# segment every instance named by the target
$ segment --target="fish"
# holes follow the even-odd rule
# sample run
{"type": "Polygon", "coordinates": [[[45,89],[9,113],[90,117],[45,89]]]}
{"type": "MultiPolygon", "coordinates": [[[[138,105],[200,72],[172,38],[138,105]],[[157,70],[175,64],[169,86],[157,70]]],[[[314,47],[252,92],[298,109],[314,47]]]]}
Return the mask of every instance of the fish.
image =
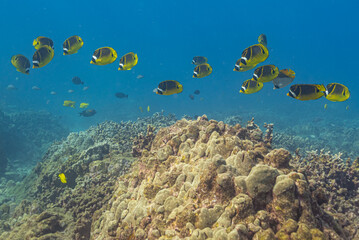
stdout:
{"type": "Polygon", "coordinates": [[[117,54],[115,50],[113,48],[109,47],[104,47],[97,49],[93,54],[92,59],[90,63],[96,65],[105,65],[113,63],[117,58],[117,54]]]}
{"type": "Polygon", "coordinates": [[[49,38],[41,36],[37,37],[37,38],[33,40],[33,45],[35,48],[37,50],[44,46],[47,46],[53,49],[54,49],[54,45],[53,41],[49,38]]]}
{"type": "Polygon", "coordinates": [[[85,88],[84,86],[82,90],[85,91],[89,89],[89,86],[85,86],[85,88]]]}
{"type": "Polygon", "coordinates": [[[37,86],[33,86],[32,89],[33,90],[42,90],[37,86]]]}
{"type": "Polygon", "coordinates": [[[61,182],[65,184],[66,183],[67,183],[66,177],[64,173],[61,173],[57,176],[59,176],[61,182]]]}
{"type": "Polygon", "coordinates": [[[58,94],[54,91],[51,91],[50,93],[51,95],[55,95],[58,94]]]}
{"type": "Polygon", "coordinates": [[[80,108],[87,108],[89,105],[89,103],[80,103],[80,108]]]}
{"type": "Polygon", "coordinates": [[[191,94],[189,94],[189,98],[192,100],[194,100],[194,96],[191,94]]]}
{"type": "Polygon", "coordinates": [[[267,47],[267,38],[265,34],[261,34],[258,38],[258,43],[262,44],[263,46],[267,47]]]}
{"type": "Polygon", "coordinates": [[[264,45],[260,44],[255,44],[245,49],[242,53],[242,55],[240,59],[238,59],[233,70],[234,71],[243,72],[252,69],[258,64],[264,61],[268,58],[269,54],[268,50],[264,45]]]}
{"type": "Polygon", "coordinates": [[[81,115],[79,116],[89,117],[94,116],[96,114],[96,110],[92,109],[89,109],[85,110],[79,113],[81,115]]]}
{"type": "Polygon", "coordinates": [[[32,60],[33,64],[33,68],[40,68],[46,65],[53,59],[54,55],[54,51],[51,47],[47,46],[44,46],[40,48],[34,53],[32,60]]]}
{"type": "Polygon", "coordinates": [[[136,53],[130,52],[121,57],[118,70],[131,70],[138,62],[138,57],[136,53]]]}
{"type": "Polygon", "coordinates": [[[81,79],[79,77],[75,76],[72,78],[72,83],[76,85],[84,84],[83,80],[82,82],[81,79]]]}
{"type": "Polygon", "coordinates": [[[241,88],[239,92],[242,93],[247,94],[251,94],[255,93],[259,91],[263,88],[263,83],[261,82],[256,81],[252,79],[251,79],[244,81],[241,88]]]}
{"type": "Polygon", "coordinates": [[[324,85],[316,84],[297,84],[291,86],[287,95],[293,98],[304,101],[309,100],[315,100],[320,98],[325,95],[325,93],[326,89],[325,89],[324,85]]]}
{"type": "Polygon", "coordinates": [[[115,93],[115,95],[116,97],[121,99],[124,98],[128,98],[128,95],[124,93],[120,92],[119,92],[115,93]]]}
{"type": "Polygon", "coordinates": [[[346,108],[346,110],[349,110],[349,105],[347,105],[346,108]]]}
{"type": "Polygon", "coordinates": [[[272,82],[274,86],[273,89],[277,89],[285,87],[291,83],[292,83],[295,77],[295,73],[293,70],[289,69],[284,69],[280,70],[278,75],[277,78],[273,79],[272,82]]]}
{"type": "Polygon", "coordinates": [[[9,90],[17,90],[17,89],[14,85],[10,84],[11,85],[8,85],[6,89],[9,90]]]}
{"type": "Polygon", "coordinates": [[[345,85],[337,83],[331,83],[327,85],[325,93],[325,98],[331,101],[336,102],[341,102],[345,101],[350,97],[350,93],[349,89],[345,85]]]}
{"type": "Polygon", "coordinates": [[[195,89],[194,94],[199,95],[200,94],[200,90],[196,90],[195,89]]]}
{"type": "Polygon", "coordinates": [[[324,109],[327,109],[327,104],[324,104],[324,109]]]}
{"type": "Polygon", "coordinates": [[[212,72],[212,68],[208,63],[204,63],[204,64],[197,65],[194,70],[193,73],[193,78],[202,78],[207,76],[211,74],[212,72]]]}
{"type": "Polygon", "coordinates": [[[208,59],[206,57],[200,56],[195,56],[194,58],[193,56],[192,64],[197,65],[203,64],[208,62],[208,59]]]}
{"type": "Polygon", "coordinates": [[[73,93],[75,91],[71,89],[70,90],[69,88],[68,93],[73,93]]]}
{"type": "Polygon", "coordinates": [[[84,43],[81,37],[74,35],[76,36],[72,36],[66,39],[63,44],[63,55],[69,55],[77,53],[79,49],[83,46],[84,43]]]}
{"type": "Polygon", "coordinates": [[[139,109],[141,113],[143,113],[143,109],[140,105],[139,109]]]}
{"type": "Polygon", "coordinates": [[[25,74],[29,74],[30,68],[30,63],[29,59],[24,56],[24,55],[19,54],[17,55],[12,56],[11,61],[12,65],[16,68],[17,71],[25,74]]]}
{"type": "Polygon", "coordinates": [[[147,106],[147,112],[150,112],[150,106],[147,106]]]}
{"type": "Polygon", "coordinates": [[[152,91],[159,95],[169,95],[181,93],[183,91],[183,87],[178,81],[172,80],[167,80],[160,83],[159,83],[158,87],[152,91]]]}
{"type": "Polygon", "coordinates": [[[279,73],[279,68],[274,65],[265,65],[255,69],[253,76],[253,79],[257,81],[265,83],[265,82],[269,82],[276,78],[278,78],[277,77],[279,73]]]}
{"type": "Polygon", "coordinates": [[[63,104],[63,106],[68,107],[75,108],[75,104],[76,102],[75,101],[65,100],[63,104]]]}
{"type": "Polygon", "coordinates": [[[137,79],[141,79],[145,77],[144,76],[140,74],[136,76],[137,79]]]}

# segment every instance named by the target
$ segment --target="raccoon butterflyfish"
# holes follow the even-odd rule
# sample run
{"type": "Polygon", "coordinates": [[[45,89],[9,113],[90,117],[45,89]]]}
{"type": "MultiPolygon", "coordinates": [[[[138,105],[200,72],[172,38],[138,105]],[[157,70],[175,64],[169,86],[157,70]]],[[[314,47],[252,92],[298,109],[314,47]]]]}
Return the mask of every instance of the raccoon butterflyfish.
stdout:
{"type": "Polygon", "coordinates": [[[287,95],[293,98],[304,101],[307,100],[315,100],[320,98],[325,95],[325,93],[326,89],[325,89],[324,85],[314,84],[297,84],[291,86],[287,95]]]}
{"type": "Polygon", "coordinates": [[[78,51],[83,45],[83,41],[81,37],[77,36],[72,36],[70,37],[64,41],[63,46],[63,55],[70,55],[78,52],[78,51]]]}
{"type": "Polygon", "coordinates": [[[178,81],[172,80],[168,80],[161,82],[156,89],[155,89],[152,91],[159,95],[170,95],[180,93],[183,91],[183,87],[178,81]]]}
{"type": "Polygon", "coordinates": [[[150,106],[147,106],[147,112],[150,112],[150,106]]]}
{"type": "Polygon", "coordinates": [[[80,103],[80,108],[87,108],[89,105],[89,103],[80,103]]]}
{"type": "Polygon", "coordinates": [[[278,75],[277,78],[273,79],[273,83],[274,87],[273,89],[277,89],[282,88],[288,85],[293,82],[293,81],[295,77],[295,73],[293,70],[289,69],[283,69],[281,70],[280,70],[278,75]]]}
{"type": "Polygon", "coordinates": [[[141,113],[143,113],[143,109],[140,105],[139,109],[141,113]]]}
{"type": "Polygon", "coordinates": [[[54,49],[54,45],[52,40],[49,38],[41,36],[37,37],[37,38],[33,40],[33,45],[37,50],[44,46],[48,46],[53,49],[54,49]]]}
{"type": "Polygon", "coordinates": [[[79,113],[81,115],[79,116],[89,117],[94,116],[96,114],[96,110],[92,109],[89,109],[85,110],[79,113]]]}
{"type": "Polygon", "coordinates": [[[194,94],[199,95],[200,94],[200,90],[196,90],[195,89],[194,94]]]}
{"type": "Polygon", "coordinates": [[[194,100],[195,97],[193,96],[195,95],[189,94],[189,98],[192,100],[194,100]]]}
{"type": "Polygon", "coordinates": [[[24,56],[24,55],[19,54],[17,55],[12,56],[11,61],[12,65],[16,68],[17,71],[25,74],[29,74],[30,68],[30,63],[29,59],[24,56]]]}
{"type": "Polygon", "coordinates": [[[271,81],[277,77],[279,73],[279,68],[274,65],[265,65],[255,69],[253,76],[253,79],[257,81],[265,83],[265,82],[269,82],[271,81]]]}
{"type": "Polygon", "coordinates": [[[212,72],[212,68],[208,63],[204,63],[204,64],[197,65],[194,70],[193,73],[193,78],[202,78],[207,76],[211,74],[212,72]]]}
{"type": "Polygon", "coordinates": [[[138,57],[136,53],[130,52],[121,57],[118,70],[131,70],[138,62],[138,57]]]}
{"type": "Polygon", "coordinates": [[[65,100],[63,104],[63,106],[68,107],[70,107],[75,108],[75,104],[76,102],[75,101],[65,100]]]}
{"type": "Polygon", "coordinates": [[[246,71],[253,68],[258,64],[264,61],[268,58],[269,54],[268,50],[264,45],[260,44],[256,44],[247,48],[242,52],[242,56],[237,62],[235,66],[234,71],[238,71],[241,72],[246,71]]]}
{"type": "Polygon", "coordinates": [[[206,57],[200,56],[195,56],[194,58],[193,56],[192,64],[198,65],[202,64],[207,63],[208,59],[206,57]]]}
{"type": "Polygon", "coordinates": [[[350,97],[350,93],[348,87],[345,86],[345,85],[337,83],[331,83],[327,85],[327,86],[325,94],[325,98],[331,101],[336,102],[341,102],[345,101],[350,97]]]}
{"type": "Polygon", "coordinates": [[[66,177],[64,173],[61,173],[57,176],[59,176],[61,182],[65,184],[66,183],[67,183],[66,177]]]}
{"type": "Polygon", "coordinates": [[[262,44],[263,46],[267,47],[267,39],[265,34],[261,34],[258,38],[258,43],[262,44]]]}
{"type": "Polygon", "coordinates": [[[239,92],[242,93],[246,94],[250,94],[255,93],[259,91],[263,88],[263,83],[261,82],[256,81],[252,79],[248,79],[250,80],[247,80],[243,83],[241,88],[239,92]]]}
{"type": "Polygon", "coordinates": [[[46,65],[53,59],[54,55],[54,51],[51,47],[47,46],[44,46],[40,48],[34,53],[32,60],[33,64],[33,68],[40,68],[46,65]]]}
{"type": "Polygon", "coordinates": [[[115,50],[113,48],[109,47],[103,47],[96,50],[95,51],[92,57],[92,59],[90,63],[96,65],[105,65],[113,63],[117,58],[117,54],[115,50]]]}

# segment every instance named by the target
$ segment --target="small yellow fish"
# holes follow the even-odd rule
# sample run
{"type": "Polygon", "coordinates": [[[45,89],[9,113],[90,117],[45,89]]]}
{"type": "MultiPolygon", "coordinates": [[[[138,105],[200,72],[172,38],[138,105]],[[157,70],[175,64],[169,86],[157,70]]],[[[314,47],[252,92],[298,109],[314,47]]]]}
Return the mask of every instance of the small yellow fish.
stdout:
{"type": "Polygon", "coordinates": [[[147,111],[150,112],[150,106],[147,106],[147,111]]]}
{"type": "Polygon", "coordinates": [[[68,107],[70,107],[75,108],[75,104],[76,102],[75,101],[65,100],[63,104],[63,106],[68,107]]]}
{"type": "Polygon", "coordinates": [[[30,62],[24,55],[18,54],[19,55],[14,55],[11,59],[12,66],[13,65],[16,69],[17,71],[25,74],[29,74],[30,66],[30,62]]]}
{"type": "Polygon", "coordinates": [[[53,59],[54,55],[54,51],[51,47],[47,46],[44,46],[40,48],[34,53],[32,60],[33,64],[33,68],[40,68],[46,65],[53,59]]]}
{"type": "Polygon", "coordinates": [[[143,113],[143,109],[140,105],[139,109],[141,113],[143,113]]]}
{"type": "Polygon", "coordinates": [[[83,45],[84,44],[82,38],[78,36],[72,36],[70,37],[64,41],[63,46],[63,55],[70,55],[78,52],[78,51],[83,45]]]}
{"type": "Polygon", "coordinates": [[[87,108],[89,105],[89,103],[81,103],[80,106],[80,108],[87,108]]]}
{"type": "Polygon", "coordinates": [[[67,184],[66,175],[65,177],[64,173],[61,173],[57,176],[59,176],[61,182],[65,184],[66,182],[67,184]]]}
{"type": "Polygon", "coordinates": [[[346,110],[349,110],[349,105],[347,105],[346,108],[346,110]]]}
{"type": "Polygon", "coordinates": [[[207,76],[211,74],[212,72],[212,67],[207,63],[202,63],[204,64],[197,65],[194,70],[193,73],[193,78],[202,78],[207,76]]]}
{"type": "Polygon", "coordinates": [[[92,59],[90,63],[96,65],[106,65],[114,62],[117,58],[117,54],[115,50],[113,48],[109,47],[104,47],[97,49],[93,54],[92,59]]]}
{"type": "Polygon", "coordinates": [[[37,38],[33,40],[33,45],[37,50],[42,47],[44,46],[48,46],[53,49],[54,49],[54,45],[53,41],[49,38],[41,36],[37,37],[37,38]]]}
{"type": "Polygon", "coordinates": [[[324,107],[324,109],[327,109],[327,104],[325,104],[324,107]]]}
{"type": "Polygon", "coordinates": [[[138,62],[138,57],[136,53],[130,52],[121,57],[118,70],[131,70],[138,62]]]}

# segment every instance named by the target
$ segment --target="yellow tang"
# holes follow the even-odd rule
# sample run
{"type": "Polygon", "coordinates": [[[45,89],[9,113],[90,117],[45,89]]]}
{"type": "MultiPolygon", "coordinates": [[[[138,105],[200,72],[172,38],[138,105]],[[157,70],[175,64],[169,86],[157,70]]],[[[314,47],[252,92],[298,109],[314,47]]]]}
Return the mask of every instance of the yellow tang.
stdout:
{"type": "Polygon", "coordinates": [[[41,36],[37,37],[37,38],[33,40],[33,45],[37,50],[42,47],[44,46],[48,46],[53,49],[54,49],[54,45],[52,40],[49,38],[41,36]]]}
{"type": "Polygon", "coordinates": [[[89,103],[80,103],[80,108],[87,108],[89,105],[89,103]]]}
{"type": "Polygon", "coordinates": [[[66,39],[63,44],[63,55],[70,55],[78,52],[78,51],[83,45],[84,44],[82,38],[78,36],[74,35],[76,36],[72,36],[66,39]]]}
{"type": "Polygon", "coordinates": [[[59,176],[61,182],[63,183],[67,183],[66,176],[65,177],[64,173],[61,173],[57,176],[59,176]]]}
{"type": "Polygon", "coordinates": [[[147,106],[147,111],[150,112],[150,106],[147,106]]]}
{"type": "Polygon", "coordinates": [[[25,74],[29,74],[30,68],[30,63],[29,59],[24,56],[20,54],[12,56],[11,61],[12,65],[16,68],[17,71],[25,74]]]}
{"type": "Polygon", "coordinates": [[[336,102],[341,102],[345,101],[350,97],[350,93],[348,87],[345,86],[345,85],[337,83],[332,83],[328,84],[326,89],[327,89],[325,93],[325,98],[331,101],[336,102]]]}
{"type": "Polygon", "coordinates": [[[198,65],[203,64],[208,62],[208,59],[206,57],[200,56],[195,56],[194,58],[193,56],[192,64],[198,65]]]}
{"type": "Polygon", "coordinates": [[[325,85],[313,84],[295,84],[297,85],[292,85],[289,90],[289,93],[286,95],[296,99],[304,101],[307,100],[315,100],[320,98],[324,95],[326,90],[324,86],[325,85]]]}
{"type": "Polygon", "coordinates": [[[54,55],[54,51],[51,47],[47,46],[44,46],[40,48],[34,53],[32,60],[33,64],[33,68],[40,68],[46,65],[53,59],[54,55]]]}
{"type": "Polygon", "coordinates": [[[156,89],[155,89],[152,91],[159,95],[170,95],[180,93],[183,91],[183,87],[178,81],[172,80],[168,80],[161,82],[156,89]]]}
{"type": "Polygon", "coordinates": [[[131,70],[138,62],[138,57],[136,53],[130,52],[121,57],[118,70],[131,70]]]}
{"type": "Polygon", "coordinates": [[[274,65],[265,65],[255,69],[253,76],[253,79],[257,81],[265,83],[265,82],[269,82],[273,80],[278,77],[279,72],[279,68],[274,65]]]}
{"type": "Polygon", "coordinates": [[[113,48],[109,47],[103,47],[96,50],[95,51],[92,57],[92,59],[90,63],[96,65],[105,65],[113,63],[117,58],[117,54],[115,50],[113,48]]]}
{"type": "Polygon", "coordinates": [[[247,80],[243,83],[241,88],[239,92],[242,93],[246,94],[250,94],[255,93],[259,91],[263,88],[263,83],[261,82],[256,81],[252,79],[248,79],[250,80],[247,80]]]}
{"type": "Polygon", "coordinates": [[[238,60],[237,61],[235,65],[234,71],[238,71],[241,72],[246,71],[253,68],[258,64],[264,61],[268,58],[269,54],[268,50],[264,45],[260,44],[255,44],[245,49],[242,53],[242,57],[238,60]]]}
{"type": "Polygon", "coordinates": [[[68,107],[70,107],[75,108],[75,104],[76,102],[75,101],[65,100],[63,104],[63,106],[68,107]]]}
{"type": "Polygon", "coordinates": [[[267,39],[265,34],[261,34],[258,38],[258,43],[262,44],[263,46],[267,47],[267,39]]]}
{"type": "Polygon", "coordinates": [[[139,109],[142,114],[143,110],[143,109],[140,105],[139,109]]]}
{"type": "Polygon", "coordinates": [[[207,63],[203,63],[205,64],[201,64],[195,67],[193,74],[193,78],[202,78],[207,76],[211,74],[212,72],[212,67],[207,63]]]}

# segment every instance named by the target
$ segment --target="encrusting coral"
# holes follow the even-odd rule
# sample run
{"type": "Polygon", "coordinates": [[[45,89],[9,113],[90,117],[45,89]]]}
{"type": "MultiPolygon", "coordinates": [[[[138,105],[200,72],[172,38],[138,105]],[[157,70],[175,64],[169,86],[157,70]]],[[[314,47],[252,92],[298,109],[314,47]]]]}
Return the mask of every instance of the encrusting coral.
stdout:
{"type": "MultiPolygon", "coordinates": [[[[293,157],[286,149],[272,149],[273,124],[266,124],[267,131],[264,135],[252,118],[244,128],[239,124],[232,126],[209,119],[204,115],[196,120],[183,119],[168,127],[160,128],[157,134],[153,126],[141,125],[147,132],[136,130],[128,125],[118,125],[110,123],[94,128],[84,135],[89,136],[93,130],[97,136],[94,141],[69,136],[65,142],[50,150],[45,158],[56,160],[59,167],[69,178],[68,185],[63,188],[50,165],[46,160],[34,170],[38,176],[37,184],[32,184],[34,200],[20,203],[12,214],[15,222],[7,225],[0,221],[3,231],[0,239],[15,239],[20,233],[28,239],[92,239],[96,240],[137,239],[292,239],[355,239],[358,235],[358,202],[358,160],[351,164],[342,164],[341,160],[330,155],[310,155],[312,160],[297,155],[293,157]],[[131,129],[132,138],[123,138],[124,129],[131,129]],[[77,148],[70,148],[72,142],[77,142],[77,148]],[[71,152],[70,157],[61,149],[71,152]],[[41,231],[35,229],[36,225],[41,226],[41,231]],[[47,204],[39,204],[39,199],[47,204]],[[338,166],[330,168],[332,163],[338,166]],[[343,216],[346,211],[349,215],[343,216]]],[[[4,212],[12,212],[3,205],[4,212]]]]}

